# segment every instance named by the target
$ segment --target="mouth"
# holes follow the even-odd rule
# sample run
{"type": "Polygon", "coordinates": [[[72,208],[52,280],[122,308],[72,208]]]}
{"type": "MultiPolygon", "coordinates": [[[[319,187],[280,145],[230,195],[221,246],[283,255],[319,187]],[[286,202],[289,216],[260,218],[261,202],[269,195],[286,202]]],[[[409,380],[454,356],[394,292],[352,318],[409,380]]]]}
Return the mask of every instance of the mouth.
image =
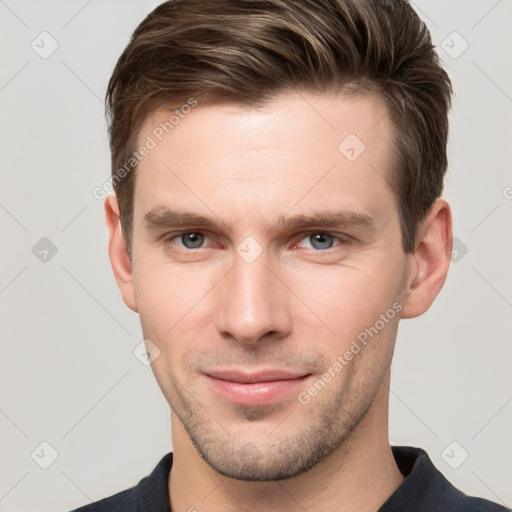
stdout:
{"type": "Polygon", "coordinates": [[[298,373],[286,370],[274,369],[270,370],[261,370],[254,372],[243,372],[239,370],[216,370],[205,373],[210,386],[215,393],[228,401],[239,405],[252,406],[258,406],[269,405],[285,398],[293,392],[297,393],[311,374],[298,373]]]}

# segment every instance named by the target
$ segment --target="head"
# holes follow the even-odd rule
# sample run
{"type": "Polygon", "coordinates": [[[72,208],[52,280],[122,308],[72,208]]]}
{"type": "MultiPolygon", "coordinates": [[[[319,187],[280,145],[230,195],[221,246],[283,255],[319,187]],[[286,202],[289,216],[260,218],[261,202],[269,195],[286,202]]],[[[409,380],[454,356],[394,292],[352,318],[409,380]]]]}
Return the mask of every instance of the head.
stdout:
{"type": "Polygon", "coordinates": [[[140,24],[115,67],[107,92],[113,182],[116,194],[106,200],[111,262],[125,303],[140,315],[144,336],[160,355],[151,365],[176,421],[201,456],[217,471],[239,479],[268,480],[291,477],[308,470],[337,450],[366,421],[369,433],[386,413],[386,389],[399,319],[419,315],[428,308],[443,285],[451,251],[450,209],[440,198],[445,170],[451,83],[439,64],[427,29],[406,1],[304,0],[220,0],[177,0],[163,3],[140,24]],[[278,378],[280,384],[260,384],[278,378]],[[232,384],[248,379],[256,384],[232,384]]]}

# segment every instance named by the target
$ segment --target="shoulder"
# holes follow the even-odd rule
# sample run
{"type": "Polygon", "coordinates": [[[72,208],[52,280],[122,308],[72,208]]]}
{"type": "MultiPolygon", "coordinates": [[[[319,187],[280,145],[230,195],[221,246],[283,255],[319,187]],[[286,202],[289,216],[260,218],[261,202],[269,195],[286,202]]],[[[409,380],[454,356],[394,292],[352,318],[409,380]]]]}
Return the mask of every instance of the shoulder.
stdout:
{"type": "Polygon", "coordinates": [[[497,503],[481,498],[469,496],[463,493],[459,490],[450,485],[451,489],[438,497],[437,504],[437,508],[432,510],[460,512],[509,512],[509,509],[497,503]]]}
{"type": "Polygon", "coordinates": [[[164,456],[153,470],[151,474],[141,479],[137,485],[95,502],[73,510],[72,512],[139,512],[150,510],[153,512],[168,512],[170,509],[168,491],[168,479],[172,464],[172,451],[164,456]]]}
{"type": "Polygon", "coordinates": [[[480,498],[468,496],[452,485],[434,465],[425,451],[418,448],[393,446],[393,454],[397,464],[405,479],[402,484],[381,508],[379,512],[407,511],[424,512],[508,512],[505,507],[496,503],[480,498]]]}
{"type": "Polygon", "coordinates": [[[74,510],[73,512],[122,512],[138,512],[137,495],[137,488],[133,487],[93,503],[86,505],[74,510]]]}

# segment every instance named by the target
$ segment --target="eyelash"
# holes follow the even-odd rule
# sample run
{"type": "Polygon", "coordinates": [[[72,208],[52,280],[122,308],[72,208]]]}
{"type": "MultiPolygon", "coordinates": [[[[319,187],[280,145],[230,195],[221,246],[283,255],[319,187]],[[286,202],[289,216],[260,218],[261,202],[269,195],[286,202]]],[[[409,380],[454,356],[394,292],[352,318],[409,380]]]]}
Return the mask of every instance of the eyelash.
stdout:
{"type": "MultiPolygon", "coordinates": [[[[311,248],[305,248],[311,251],[318,253],[327,253],[330,251],[335,249],[340,246],[346,245],[349,241],[349,236],[340,234],[338,235],[323,231],[312,231],[310,232],[300,234],[301,237],[296,245],[301,242],[301,241],[314,235],[323,235],[332,237],[339,242],[339,243],[327,249],[322,250],[311,248]]],[[[209,238],[205,232],[198,230],[190,230],[186,231],[183,231],[171,234],[164,239],[165,246],[167,246],[177,239],[181,238],[183,235],[190,234],[202,235],[209,238]]],[[[193,252],[202,249],[206,249],[207,247],[190,248],[180,247],[180,250],[187,252],[193,252]]]]}

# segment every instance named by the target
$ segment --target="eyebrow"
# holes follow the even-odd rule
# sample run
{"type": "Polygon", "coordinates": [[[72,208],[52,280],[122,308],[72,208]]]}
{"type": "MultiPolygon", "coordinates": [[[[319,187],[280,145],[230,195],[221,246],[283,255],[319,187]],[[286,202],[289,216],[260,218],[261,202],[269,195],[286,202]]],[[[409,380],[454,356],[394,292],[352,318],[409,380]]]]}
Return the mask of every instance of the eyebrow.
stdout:
{"type": "Polygon", "coordinates": [[[283,229],[309,229],[317,227],[328,228],[345,228],[354,226],[371,227],[374,225],[374,220],[368,215],[359,211],[345,210],[343,211],[326,211],[314,212],[308,215],[301,214],[293,216],[280,216],[276,225],[283,229]]]}
{"type": "MultiPolygon", "coordinates": [[[[315,228],[332,228],[363,227],[370,228],[374,226],[375,222],[370,216],[362,212],[353,210],[345,210],[343,211],[324,211],[314,212],[308,215],[302,214],[292,216],[286,215],[280,215],[277,221],[269,231],[274,231],[278,228],[284,230],[303,230],[315,228]]],[[[212,218],[191,212],[173,210],[160,206],[149,211],[144,217],[146,225],[149,229],[191,227],[219,230],[226,228],[226,224],[219,218],[212,218]]]]}
{"type": "Polygon", "coordinates": [[[214,219],[190,212],[178,211],[174,211],[165,207],[156,207],[148,212],[144,217],[145,223],[148,228],[175,228],[187,226],[193,226],[219,230],[226,224],[217,218],[214,219]]]}

